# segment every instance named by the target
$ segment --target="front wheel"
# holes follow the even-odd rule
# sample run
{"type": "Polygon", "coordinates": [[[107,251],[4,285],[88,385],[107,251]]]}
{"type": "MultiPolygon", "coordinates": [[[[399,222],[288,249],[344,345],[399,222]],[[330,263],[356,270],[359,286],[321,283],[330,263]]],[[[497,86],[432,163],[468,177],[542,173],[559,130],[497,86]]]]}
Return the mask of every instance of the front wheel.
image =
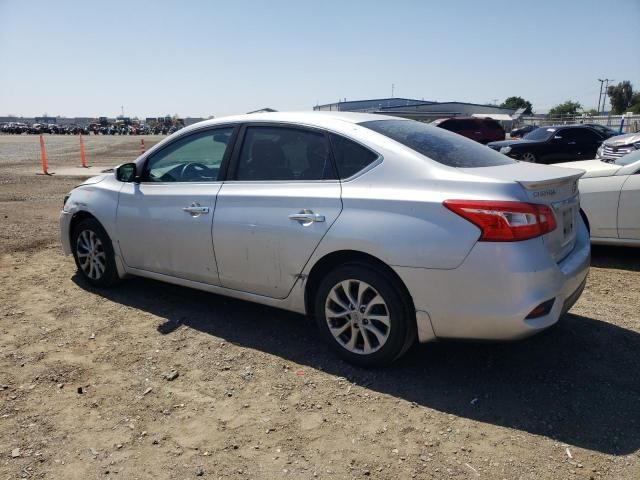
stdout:
{"type": "Polygon", "coordinates": [[[533,153],[529,152],[524,152],[521,157],[521,161],[531,163],[535,163],[537,162],[537,158],[536,157],[533,153]]]}
{"type": "Polygon", "coordinates": [[[90,218],[80,221],[74,228],[72,238],[73,255],[79,272],[91,285],[98,287],[108,287],[116,283],[119,279],[115,262],[114,253],[110,238],[102,226],[97,220],[90,218]]]}
{"type": "Polygon", "coordinates": [[[415,317],[411,307],[403,295],[387,276],[375,269],[363,264],[345,264],[329,273],[320,284],[315,303],[315,317],[321,332],[329,344],[342,358],[357,365],[368,367],[388,365],[410,347],[416,339],[415,317]]]}

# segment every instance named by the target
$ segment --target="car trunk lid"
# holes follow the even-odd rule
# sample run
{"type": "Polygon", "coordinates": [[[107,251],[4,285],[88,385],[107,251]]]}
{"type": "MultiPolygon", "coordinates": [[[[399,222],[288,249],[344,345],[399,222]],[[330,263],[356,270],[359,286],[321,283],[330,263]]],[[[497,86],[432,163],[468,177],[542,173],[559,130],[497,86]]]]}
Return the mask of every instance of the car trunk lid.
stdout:
{"type": "Polygon", "coordinates": [[[553,211],[556,218],[557,228],[551,232],[544,235],[543,240],[547,249],[556,262],[561,262],[575,247],[577,227],[580,213],[578,186],[578,180],[586,171],[578,169],[549,166],[519,162],[514,164],[480,168],[462,169],[467,173],[484,177],[488,180],[514,182],[522,186],[529,202],[549,206],[553,211]]]}

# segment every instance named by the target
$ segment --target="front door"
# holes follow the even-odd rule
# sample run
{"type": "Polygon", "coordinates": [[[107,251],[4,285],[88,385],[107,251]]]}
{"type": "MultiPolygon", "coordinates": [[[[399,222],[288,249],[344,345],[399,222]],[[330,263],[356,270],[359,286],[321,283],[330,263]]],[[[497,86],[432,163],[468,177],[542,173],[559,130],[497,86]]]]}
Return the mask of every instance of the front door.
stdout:
{"type": "Polygon", "coordinates": [[[234,128],[224,127],[197,132],[179,138],[149,157],[144,167],[139,183],[126,183],[120,192],[117,213],[118,244],[123,260],[128,267],[211,284],[219,284],[211,230],[216,198],[221,186],[220,172],[234,128]]]}
{"type": "Polygon", "coordinates": [[[618,212],[618,230],[620,239],[633,239],[640,240],[640,172],[633,175],[630,175],[623,185],[621,191],[618,212]]]}
{"type": "Polygon", "coordinates": [[[214,219],[213,234],[221,286],[275,298],[285,298],[322,238],[341,212],[341,187],[333,168],[327,135],[321,131],[291,127],[263,125],[246,127],[239,151],[234,154],[230,179],[224,183],[218,194],[214,219]]]}

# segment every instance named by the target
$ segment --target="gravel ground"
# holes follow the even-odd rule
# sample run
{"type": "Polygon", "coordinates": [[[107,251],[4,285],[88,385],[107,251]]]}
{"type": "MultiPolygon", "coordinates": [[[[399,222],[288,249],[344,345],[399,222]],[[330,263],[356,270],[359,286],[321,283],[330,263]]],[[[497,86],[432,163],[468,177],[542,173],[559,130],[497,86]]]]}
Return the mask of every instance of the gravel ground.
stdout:
{"type": "MultiPolygon", "coordinates": [[[[595,248],[592,268],[583,298],[555,328],[526,341],[504,344],[441,343],[417,346],[389,369],[369,371],[343,364],[322,345],[312,322],[299,315],[144,279],[132,279],[111,290],[92,290],[75,272],[72,259],[62,256],[57,235],[57,217],[63,196],[79,180],[35,175],[39,165],[37,137],[0,136],[0,443],[0,478],[86,479],[91,478],[265,478],[341,478],[640,479],[640,251],[628,249],[595,248]]],[[[110,166],[136,157],[140,145],[138,137],[87,137],[85,143],[90,164],[110,166]]],[[[51,168],[79,163],[76,137],[46,137],[51,168]]],[[[163,137],[146,137],[147,147],[163,137]]]]}

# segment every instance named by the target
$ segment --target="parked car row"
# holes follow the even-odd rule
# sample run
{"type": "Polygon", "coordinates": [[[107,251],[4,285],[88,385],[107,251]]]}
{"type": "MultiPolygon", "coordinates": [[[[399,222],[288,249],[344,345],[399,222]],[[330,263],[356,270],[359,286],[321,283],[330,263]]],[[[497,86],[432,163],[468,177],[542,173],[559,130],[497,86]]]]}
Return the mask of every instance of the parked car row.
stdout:
{"type": "Polygon", "coordinates": [[[88,126],[47,124],[33,123],[35,124],[28,124],[17,122],[9,122],[0,124],[0,133],[9,134],[44,134],[75,135],[80,134],[87,135],[91,133],[98,135],[148,135],[152,134],[159,135],[169,135],[184,127],[179,125],[171,126],[158,125],[154,126],[140,125],[108,125],[104,126],[96,124],[92,124],[88,126]]]}
{"type": "Polygon", "coordinates": [[[35,123],[30,125],[18,122],[10,122],[6,123],[0,124],[0,133],[11,134],[74,134],[80,134],[78,133],[88,134],[88,128],[76,125],[67,125],[61,126],[54,124],[45,124],[35,123]]]}
{"type": "Polygon", "coordinates": [[[410,120],[372,114],[333,112],[251,114],[205,121],[176,132],[131,163],[119,166],[114,172],[90,179],[67,194],[59,222],[64,253],[73,255],[80,275],[95,287],[109,287],[128,275],[143,276],[269,305],[313,316],[325,341],[344,359],[363,366],[385,365],[402,355],[415,341],[426,342],[441,338],[499,340],[524,338],[552,326],[577,301],[584,287],[590,263],[589,236],[580,211],[577,184],[583,170],[522,163],[445,129],[410,120]]]}

